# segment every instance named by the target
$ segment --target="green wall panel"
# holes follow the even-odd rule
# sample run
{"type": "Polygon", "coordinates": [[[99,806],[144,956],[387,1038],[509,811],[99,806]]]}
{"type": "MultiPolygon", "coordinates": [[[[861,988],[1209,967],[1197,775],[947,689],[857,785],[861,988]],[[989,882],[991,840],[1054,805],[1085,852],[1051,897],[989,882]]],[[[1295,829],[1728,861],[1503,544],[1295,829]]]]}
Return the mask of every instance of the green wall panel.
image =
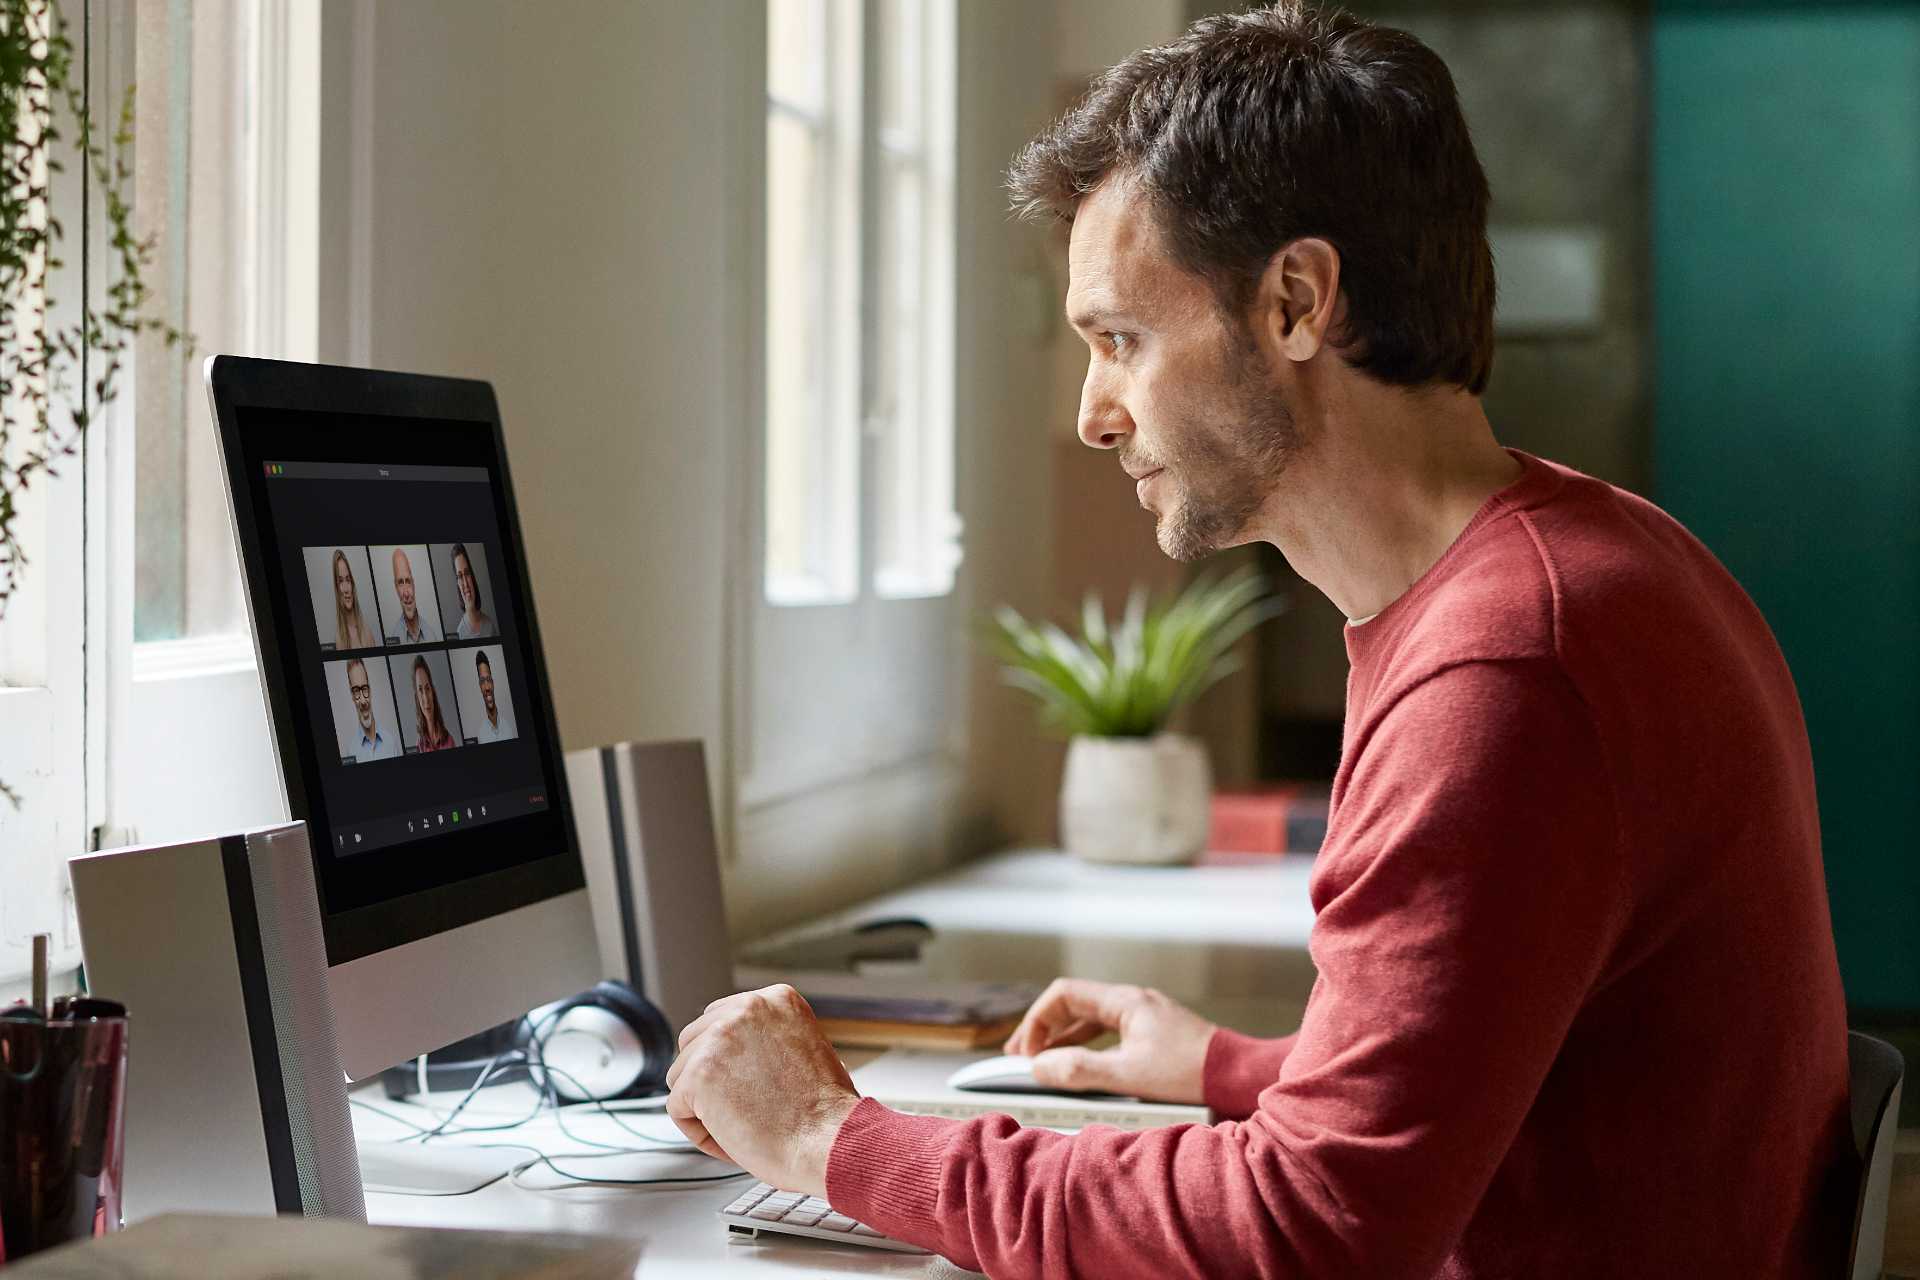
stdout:
{"type": "Polygon", "coordinates": [[[1813,743],[1834,924],[1850,1004],[1870,1008],[1920,1009],[1920,10],[1909,4],[1818,9],[1692,5],[1656,10],[1651,36],[1656,498],[1708,544],[1749,591],[1770,621],[1796,677],[1813,743]]]}

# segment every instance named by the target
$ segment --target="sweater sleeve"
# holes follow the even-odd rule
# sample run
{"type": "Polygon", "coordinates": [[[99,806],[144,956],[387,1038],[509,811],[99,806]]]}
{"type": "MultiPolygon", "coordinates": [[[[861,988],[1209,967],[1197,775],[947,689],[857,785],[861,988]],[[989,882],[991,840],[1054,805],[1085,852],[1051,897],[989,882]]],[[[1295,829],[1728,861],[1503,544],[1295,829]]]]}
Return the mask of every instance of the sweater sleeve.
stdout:
{"type": "Polygon", "coordinates": [[[1203,1068],[1203,1095],[1205,1103],[1217,1117],[1238,1120],[1247,1118],[1255,1108],[1259,1092],[1278,1079],[1282,1065],[1297,1041],[1297,1033],[1275,1039],[1255,1038],[1221,1027],[1210,1038],[1203,1068]]]}
{"type": "Polygon", "coordinates": [[[1279,1277],[1431,1275],[1454,1246],[1514,1138],[1617,932],[1626,904],[1609,782],[1586,709],[1554,663],[1531,660],[1467,663],[1426,678],[1364,727],[1315,879],[1316,924],[1309,944],[1320,976],[1296,1038],[1246,1120],[1127,1133],[1096,1125],[1072,1135],[1019,1127],[1004,1115],[961,1121],[905,1116],[864,1099],[836,1135],[826,1178],[832,1204],[873,1227],[999,1277],[1225,1274],[1279,1277]]]}

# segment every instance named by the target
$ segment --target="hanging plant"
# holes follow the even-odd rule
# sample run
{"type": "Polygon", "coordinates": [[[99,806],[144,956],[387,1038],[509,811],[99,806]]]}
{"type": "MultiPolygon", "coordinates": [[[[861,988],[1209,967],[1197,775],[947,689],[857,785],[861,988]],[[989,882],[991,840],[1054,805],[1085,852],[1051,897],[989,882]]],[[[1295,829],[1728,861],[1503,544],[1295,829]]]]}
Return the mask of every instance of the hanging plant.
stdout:
{"type": "MultiPolygon", "coordinates": [[[[89,426],[118,395],[120,375],[134,338],[144,330],[162,335],[168,347],[192,351],[189,337],[148,312],[149,290],[144,281],[156,242],[134,235],[130,198],[133,91],[127,89],[110,142],[103,146],[91,125],[88,87],[59,8],[50,0],[0,0],[0,251],[0,624],[30,560],[16,526],[23,500],[35,483],[57,477],[61,465],[79,454],[89,426]],[[64,265],[59,254],[66,229],[54,213],[50,185],[70,161],[100,196],[112,258],[102,305],[83,297],[78,317],[59,318],[48,281],[64,265]]],[[[18,807],[20,797],[1,779],[0,797],[18,807]]]]}
{"type": "Polygon", "coordinates": [[[0,106],[8,126],[0,131],[0,621],[30,560],[15,528],[22,498],[36,482],[57,476],[60,465],[78,454],[89,426],[117,396],[122,369],[134,338],[143,330],[161,334],[169,347],[192,347],[187,335],[147,313],[150,292],[144,281],[156,242],[134,235],[130,198],[133,91],[127,89],[112,138],[104,146],[91,126],[87,86],[64,20],[53,0],[0,0],[0,106]],[[70,160],[100,194],[112,259],[102,305],[84,298],[78,317],[60,318],[48,287],[50,274],[63,266],[59,252],[67,230],[53,212],[50,184],[70,160]]]}

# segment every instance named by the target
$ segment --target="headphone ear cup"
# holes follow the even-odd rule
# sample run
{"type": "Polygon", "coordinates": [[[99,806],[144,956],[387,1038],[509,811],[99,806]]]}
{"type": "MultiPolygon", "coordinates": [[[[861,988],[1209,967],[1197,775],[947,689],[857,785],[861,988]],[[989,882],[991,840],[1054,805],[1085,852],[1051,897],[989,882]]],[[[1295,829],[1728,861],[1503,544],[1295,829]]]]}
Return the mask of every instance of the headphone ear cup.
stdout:
{"type": "Polygon", "coordinates": [[[648,1096],[660,1092],[677,1048],[675,1033],[660,1010],[628,983],[605,979],[590,990],[532,1011],[516,1027],[515,1044],[527,1052],[529,1073],[538,1087],[550,1086],[557,1096],[572,1102],[648,1096]]]}
{"type": "Polygon", "coordinates": [[[648,1096],[664,1088],[665,1077],[677,1051],[677,1037],[662,1011],[635,988],[622,981],[609,979],[599,982],[586,996],[624,1017],[639,1044],[641,1061],[635,1065],[631,1082],[616,1097],[648,1096]]]}
{"type": "Polygon", "coordinates": [[[514,1024],[512,1046],[525,1055],[528,1074],[533,1084],[544,1093],[551,1086],[554,1091],[573,1100],[564,1076],[550,1076],[542,1067],[553,1032],[567,1014],[582,1005],[583,995],[557,1001],[535,1008],[514,1024]]]}

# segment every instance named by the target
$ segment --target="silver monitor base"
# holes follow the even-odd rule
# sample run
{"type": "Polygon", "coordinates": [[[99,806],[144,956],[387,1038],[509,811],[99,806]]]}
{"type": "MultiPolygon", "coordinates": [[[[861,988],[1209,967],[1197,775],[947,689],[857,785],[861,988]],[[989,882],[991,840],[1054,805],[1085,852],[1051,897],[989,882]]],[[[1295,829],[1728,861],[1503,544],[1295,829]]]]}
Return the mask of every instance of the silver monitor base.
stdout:
{"type": "Polygon", "coordinates": [[[533,1158],[533,1151],[521,1148],[491,1148],[362,1141],[357,1145],[364,1192],[438,1196],[467,1194],[507,1176],[514,1167],[533,1158]]]}

